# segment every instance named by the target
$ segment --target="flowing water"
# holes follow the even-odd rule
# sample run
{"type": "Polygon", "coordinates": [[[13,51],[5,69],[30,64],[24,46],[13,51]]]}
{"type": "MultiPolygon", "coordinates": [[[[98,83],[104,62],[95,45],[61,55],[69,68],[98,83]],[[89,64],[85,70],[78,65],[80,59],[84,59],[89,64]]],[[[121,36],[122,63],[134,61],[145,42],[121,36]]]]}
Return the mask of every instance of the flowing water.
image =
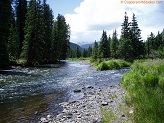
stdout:
{"type": "Polygon", "coordinates": [[[95,88],[100,88],[103,86],[117,84],[121,80],[122,76],[125,72],[130,71],[127,69],[118,70],[104,71],[98,71],[91,69],[90,65],[82,64],[80,62],[76,62],[66,61],[59,64],[53,65],[47,65],[35,68],[35,67],[26,68],[20,67],[16,67],[10,70],[6,70],[0,71],[0,123],[20,123],[24,123],[28,122],[33,123],[37,122],[42,117],[46,117],[47,114],[56,115],[63,110],[58,104],[64,101],[71,101],[76,100],[83,97],[83,93],[75,93],[72,91],[78,88],[82,88],[88,85],[92,85],[95,88]]]}

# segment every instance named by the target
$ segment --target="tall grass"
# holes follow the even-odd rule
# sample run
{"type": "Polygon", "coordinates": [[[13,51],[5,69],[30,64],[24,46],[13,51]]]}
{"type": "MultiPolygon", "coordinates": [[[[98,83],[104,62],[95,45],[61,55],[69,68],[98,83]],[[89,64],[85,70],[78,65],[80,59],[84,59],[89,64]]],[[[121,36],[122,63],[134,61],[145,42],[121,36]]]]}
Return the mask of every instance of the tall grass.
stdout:
{"type": "Polygon", "coordinates": [[[99,65],[98,63],[97,70],[112,70],[125,68],[130,67],[131,63],[127,62],[123,60],[108,60],[110,61],[105,61],[100,63],[99,65]]]}
{"type": "Polygon", "coordinates": [[[129,107],[134,107],[133,122],[136,123],[164,123],[164,75],[164,60],[149,60],[145,61],[135,61],[133,65],[130,67],[132,67],[132,71],[128,73],[125,74],[121,82],[123,87],[127,90],[128,94],[128,98],[126,98],[126,101],[129,107]]]}

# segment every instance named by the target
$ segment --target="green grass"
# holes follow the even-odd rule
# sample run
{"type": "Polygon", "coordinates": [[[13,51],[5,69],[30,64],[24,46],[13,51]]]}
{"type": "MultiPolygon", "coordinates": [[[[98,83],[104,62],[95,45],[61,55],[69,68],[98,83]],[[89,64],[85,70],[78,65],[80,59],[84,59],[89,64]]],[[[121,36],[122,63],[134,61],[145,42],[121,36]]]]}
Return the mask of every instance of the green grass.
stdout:
{"type": "Polygon", "coordinates": [[[127,90],[128,94],[126,99],[125,100],[128,106],[130,107],[134,107],[134,113],[132,119],[133,123],[160,123],[164,122],[164,117],[163,119],[164,113],[164,60],[146,60],[144,61],[135,61],[132,66],[131,65],[132,71],[130,72],[125,74],[121,82],[123,87],[127,90]]]}
{"type": "Polygon", "coordinates": [[[123,60],[108,60],[110,61],[105,61],[98,64],[97,69],[98,70],[112,70],[125,68],[130,67],[131,63],[127,62],[123,60]]]}
{"type": "Polygon", "coordinates": [[[91,60],[90,59],[89,57],[85,58],[83,57],[79,57],[81,58],[70,58],[67,60],[76,61],[87,60],[91,60]]]}
{"type": "Polygon", "coordinates": [[[114,113],[112,109],[108,109],[104,107],[105,108],[101,108],[102,118],[102,123],[111,123],[111,122],[116,120],[117,118],[117,117],[114,113]]]}
{"type": "Polygon", "coordinates": [[[119,97],[115,94],[112,95],[111,93],[110,96],[112,100],[116,98],[117,98],[119,97]]]}

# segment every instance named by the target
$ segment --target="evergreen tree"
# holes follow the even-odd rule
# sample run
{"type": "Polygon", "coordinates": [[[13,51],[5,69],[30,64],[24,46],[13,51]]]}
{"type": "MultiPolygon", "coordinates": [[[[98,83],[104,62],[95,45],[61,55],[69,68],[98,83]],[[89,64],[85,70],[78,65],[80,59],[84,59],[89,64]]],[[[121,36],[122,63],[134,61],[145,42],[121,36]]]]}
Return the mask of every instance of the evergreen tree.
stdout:
{"type": "Polygon", "coordinates": [[[70,52],[69,57],[72,58],[76,58],[76,54],[75,50],[70,49],[70,52]]]}
{"type": "Polygon", "coordinates": [[[9,61],[9,59],[7,47],[8,40],[9,36],[10,28],[11,15],[12,11],[11,6],[11,1],[9,0],[1,0],[0,3],[0,67],[2,67],[8,65],[9,61]]]}
{"type": "Polygon", "coordinates": [[[58,58],[59,60],[60,55],[59,57],[60,51],[60,45],[61,45],[58,39],[58,31],[57,24],[58,26],[58,21],[55,21],[53,25],[52,34],[52,48],[51,53],[52,51],[51,56],[52,61],[57,61],[58,58]]]}
{"type": "Polygon", "coordinates": [[[153,45],[154,48],[152,49],[157,50],[163,47],[162,37],[162,33],[158,32],[157,36],[155,38],[154,47],[153,45]]]}
{"type": "Polygon", "coordinates": [[[11,21],[10,26],[10,30],[8,42],[8,46],[9,60],[15,60],[19,58],[19,49],[18,45],[19,47],[18,42],[18,37],[16,27],[14,15],[14,12],[12,12],[11,21]]]}
{"type": "Polygon", "coordinates": [[[27,8],[27,0],[16,0],[15,5],[16,3],[16,9],[15,7],[16,15],[16,23],[18,34],[18,43],[19,45],[18,50],[20,56],[22,50],[23,44],[23,42],[25,38],[24,39],[25,33],[24,31],[26,18],[27,8]]]}
{"type": "Polygon", "coordinates": [[[93,47],[89,46],[87,52],[88,50],[87,57],[91,57],[92,53],[92,48],[93,47]]]}
{"type": "Polygon", "coordinates": [[[63,60],[67,58],[69,52],[69,48],[70,32],[70,28],[68,24],[67,24],[65,19],[64,16],[63,16],[59,14],[58,15],[58,16],[55,22],[54,23],[52,34],[52,42],[53,50],[52,48],[53,54],[53,59],[55,60],[59,60],[63,59],[63,60]]]}
{"type": "Polygon", "coordinates": [[[164,46],[164,28],[161,34],[162,39],[161,43],[160,48],[163,48],[164,46]]]}
{"type": "Polygon", "coordinates": [[[84,49],[82,53],[82,57],[86,58],[87,56],[87,51],[88,53],[87,49],[84,49]]]}
{"type": "Polygon", "coordinates": [[[80,58],[81,56],[81,52],[78,46],[76,49],[76,58],[80,58]]]}
{"type": "Polygon", "coordinates": [[[47,63],[51,62],[52,61],[51,57],[52,53],[51,54],[52,48],[51,50],[52,46],[52,41],[51,37],[53,25],[53,16],[52,11],[49,6],[50,5],[46,4],[46,0],[44,0],[43,3],[43,22],[44,38],[44,62],[47,63]]]}
{"type": "Polygon", "coordinates": [[[154,47],[155,43],[154,45],[155,41],[155,35],[151,32],[150,36],[147,38],[146,46],[147,52],[147,56],[153,58],[154,56],[154,49],[155,51],[154,47]]]}
{"type": "Polygon", "coordinates": [[[119,44],[117,36],[117,31],[115,30],[114,29],[113,34],[110,47],[111,53],[111,57],[115,59],[119,56],[117,56],[118,52],[118,44],[119,44]]]}
{"type": "Polygon", "coordinates": [[[92,52],[92,59],[96,60],[97,59],[99,58],[98,50],[98,46],[99,47],[97,42],[95,40],[92,52]]]}
{"type": "Polygon", "coordinates": [[[139,29],[137,21],[134,12],[133,14],[132,21],[130,25],[131,26],[130,31],[130,37],[131,35],[130,39],[132,40],[133,52],[133,59],[135,59],[139,58],[144,55],[144,44],[141,39],[141,30],[139,29]]]}
{"type": "Polygon", "coordinates": [[[124,59],[124,60],[131,61],[133,60],[133,48],[132,41],[130,37],[130,26],[129,28],[130,23],[128,21],[128,17],[126,12],[125,11],[124,21],[121,26],[122,26],[121,33],[121,37],[119,47],[119,51],[120,57],[124,59]]]}
{"type": "Polygon", "coordinates": [[[101,58],[109,58],[110,56],[110,50],[109,41],[107,37],[106,31],[103,31],[103,32],[100,43],[99,49],[99,53],[101,58]]]}
{"type": "Polygon", "coordinates": [[[37,0],[31,0],[29,4],[29,6],[27,14],[27,19],[25,25],[25,39],[23,43],[23,49],[21,54],[21,58],[25,59],[26,61],[26,65],[30,66],[33,65],[42,64],[43,62],[43,45],[44,47],[43,40],[43,21],[41,8],[41,4],[40,0],[36,1],[37,0]]]}

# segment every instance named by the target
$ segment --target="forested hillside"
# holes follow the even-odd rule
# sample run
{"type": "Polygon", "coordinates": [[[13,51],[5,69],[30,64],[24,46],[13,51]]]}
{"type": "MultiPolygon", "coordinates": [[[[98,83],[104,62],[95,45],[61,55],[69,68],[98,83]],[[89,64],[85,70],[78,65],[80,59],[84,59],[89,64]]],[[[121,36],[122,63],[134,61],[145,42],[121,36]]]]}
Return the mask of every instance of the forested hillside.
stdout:
{"type": "MultiPolygon", "coordinates": [[[[122,27],[121,32],[121,36],[119,37],[116,29],[113,29],[113,33],[112,36],[108,36],[107,31],[103,30],[102,37],[100,38],[100,42],[99,44],[96,40],[93,46],[86,49],[80,53],[82,55],[77,57],[91,57],[92,59],[92,61],[96,61],[98,59],[121,59],[132,62],[133,61],[136,59],[142,59],[149,58],[153,59],[158,58],[164,58],[164,30],[156,35],[154,35],[151,31],[147,33],[149,34],[146,40],[144,41],[141,36],[141,31],[143,30],[139,28],[138,22],[136,17],[134,13],[130,20],[129,18],[126,12],[125,11],[125,15],[123,19],[122,27]]],[[[77,49],[75,52],[75,54],[77,53],[77,49]]],[[[77,55],[73,55],[76,56],[78,56],[77,55]]]]}

